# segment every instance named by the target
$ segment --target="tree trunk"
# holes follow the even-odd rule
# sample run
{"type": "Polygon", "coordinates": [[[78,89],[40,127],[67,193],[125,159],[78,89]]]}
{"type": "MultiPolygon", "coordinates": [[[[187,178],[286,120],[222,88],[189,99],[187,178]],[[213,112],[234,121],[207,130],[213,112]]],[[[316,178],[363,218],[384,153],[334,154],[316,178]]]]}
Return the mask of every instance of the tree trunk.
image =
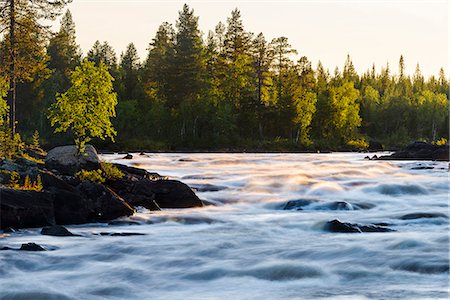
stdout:
{"type": "Polygon", "coordinates": [[[10,127],[12,136],[14,136],[16,131],[15,124],[16,87],[15,60],[15,4],[15,0],[10,0],[10,61],[9,76],[10,86],[8,98],[8,104],[10,112],[9,119],[10,123],[10,127]]]}

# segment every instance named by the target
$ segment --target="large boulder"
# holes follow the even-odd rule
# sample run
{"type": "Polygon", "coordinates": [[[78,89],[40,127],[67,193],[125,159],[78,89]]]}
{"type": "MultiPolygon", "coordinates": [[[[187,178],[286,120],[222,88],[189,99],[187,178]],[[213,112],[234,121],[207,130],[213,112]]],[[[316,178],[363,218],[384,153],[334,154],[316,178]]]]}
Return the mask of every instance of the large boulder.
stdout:
{"type": "Polygon", "coordinates": [[[57,224],[79,224],[93,222],[99,222],[111,220],[120,217],[134,214],[134,209],[119,196],[108,188],[100,184],[84,181],[76,187],[76,191],[62,190],[53,190],[54,198],[55,220],[57,224]]]}
{"type": "Polygon", "coordinates": [[[10,227],[14,228],[35,227],[47,226],[55,224],[53,199],[50,193],[46,192],[26,191],[4,188],[0,188],[0,227],[5,228],[10,227]]]}
{"type": "Polygon", "coordinates": [[[81,170],[94,170],[101,169],[101,165],[100,160],[97,153],[95,149],[92,145],[86,145],[84,154],[79,154],[76,146],[74,145],[65,146],[57,147],[49,151],[45,160],[45,167],[50,170],[55,170],[61,174],[68,175],[73,175],[81,170]]]}
{"type": "Polygon", "coordinates": [[[202,202],[192,190],[189,186],[179,181],[173,180],[156,180],[150,182],[150,187],[155,195],[155,202],[162,208],[182,208],[199,207],[204,206],[202,202]]]}

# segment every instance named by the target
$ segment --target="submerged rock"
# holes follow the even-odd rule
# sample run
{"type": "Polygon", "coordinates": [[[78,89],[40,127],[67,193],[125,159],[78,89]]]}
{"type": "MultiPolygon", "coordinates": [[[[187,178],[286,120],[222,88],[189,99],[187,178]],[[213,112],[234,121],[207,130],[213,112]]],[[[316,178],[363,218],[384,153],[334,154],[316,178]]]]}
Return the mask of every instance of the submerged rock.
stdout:
{"type": "Polygon", "coordinates": [[[130,236],[147,235],[143,233],[129,232],[113,232],[115,233],[109,232],[100,232],[99,235],[104,236],[130,236]]]}
{"type": "Polygon", "coordinates": [[[35,243],[31,242],[30,243],[22,244],[19,250],[24,251],[47,251],[43,247],[35,243]]]}
{"type": "Polygon", "coordinates": [[[50,226],[42,228],[41,233],[42,235],[57,236],[79,236],[72,233],[67,229],[64,227],[60,225],[53,225],[55,226],[50,226]]]}
{"type": "Polygon", "coordinates": [[[364,225],[349,223],[342,222],[336,219],[329,221],[325,224],[323,229],[330,232],[349,233],[375,232],[388,232],[395,231],[391,229],[386,227],[379,226],[371,224],[369,225],[364,225]]]}
{"type": "Polygon", "coordinates": [[[84,154],[79,154],[76,145],[70,145],[66,146],[57,147],[49,151],[45,160],[45,167],[50,170],[55,170],[62,174],[69,175],[73,175],[79,171],[84,170],[96,170],[101,168],[100,160],[95,149],[92,145],[86,145],[84,154]]]}
{"type": "Polygon", "coordinates": [[[129,154],[127,154],[121,159],[125,159],[129,160],[133,159],[133,155],[128,153],[129,154]]]}
{"type": "Polygon", "coordinates": [[[425,218],[448,218],[448,216],[446,214],[442,213],[409,213],[411,214],[407,214],[400,217],[401,220],[409,220],[425,218]]]}
{"type": "Polygon", "coordinates": [[[313,204],[318,202],[318,200],[310,199],[299,199],[297,200],[291,200],[287,202],[283,209],[284,210],[303,210],[303,207],[313,204]]]}

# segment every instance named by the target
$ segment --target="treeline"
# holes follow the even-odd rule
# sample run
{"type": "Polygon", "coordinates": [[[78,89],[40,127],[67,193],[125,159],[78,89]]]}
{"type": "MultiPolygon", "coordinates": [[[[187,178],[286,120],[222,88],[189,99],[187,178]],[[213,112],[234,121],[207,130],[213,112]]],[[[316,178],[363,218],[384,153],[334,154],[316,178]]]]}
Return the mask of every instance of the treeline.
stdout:
{"type": "MultiPolygon", "coordinates": [[[[50,35],[45,34],[43,26],[28,26],[29,30],[23,30],[16,33],[19,43],[17,102],[18,131],[24,136],[30,136],[37,129],[47,144],[64,143],[70,141],[69,135],[54,134],[47,119],[48,109],[55,100],[55,95],[67,91],[70,85],[69,75],[83,59],[106,64],[114,79],[114,88],[118,96],[117,115],[113,122],[118,134],[116,148],[164,150],[187,149],[259,148],[269,150],[365,148],[369,140],[376,140],[389,147],[399,146],[412,140],[435,141],[448,136],[449,112],[449,84],[442,68],[437,77],[424,78],[418,65],[413,76],[406,75],[404,61],[400,56],[398,71],[393,72],[388,64],[378,72],[374,66],[364,74],[357,74],[349,55],[341,71],[337,67],[332,74],[319,62],[315,68],[305,55],[294,61],[297,54],[285,36],[267,41],[262,33],[256,35],[245,30],[239,10],[233,10],[225,25],[220,23],[204,37],[198,27],[198,18],[188,6],[184,5],[175,24],[163,23],[149,45],[147,57],[142,62],[134,45],[130,43],[118,60],[114,49],[106,42],[97,41],[84,57],[76,41],[75,25],[68,10],[63,17],[59,31],[50,35]]],[[[4,34],[0,47],[0,67],[3,74],[8,74],[4,67],[8,65],[8,35],[4,34]]],[[[37,20],[23,16],[21,22],[37,22],[37,20]]],[[[101,147],[110,148],[115,146],[102,142],[101,147]]]]}

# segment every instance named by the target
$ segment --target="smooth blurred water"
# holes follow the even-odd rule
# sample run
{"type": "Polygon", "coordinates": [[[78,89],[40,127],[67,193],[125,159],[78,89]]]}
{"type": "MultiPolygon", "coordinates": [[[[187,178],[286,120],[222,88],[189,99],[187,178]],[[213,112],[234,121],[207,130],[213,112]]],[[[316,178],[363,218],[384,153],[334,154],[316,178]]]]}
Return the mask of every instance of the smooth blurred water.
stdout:
{"type": "Polygon", "coordinates": [[[67,227],[83,237],[53,237],[39,235],[40,229],[29,229],[0,239],[0,246],[19,247],[21,243],[34,242],[54,251],[42,252],[0,251],[0,299],[311,299],[449,299],[449,220],[445,217],[402,220],[401,216],[411,213],[427,212],[448,214],[448,165],[443,162],[388,162],[363,160],[365,154],[328,154],[134,154],[134,160],[121,160],[122,155],[104,155],[105,160],[129,164],[178,179],[198,189],[199,197],[216,205],[202,208],[153,212],[144,210],[129,219],[135,221],[135,225],[117,226],[94,224],[67,227]],[[396,232],[351,234],[326,232],[322,230],[324,223],[333,219],[360,224],[387,223],[396,232]],[[300,211],[282,210],[287,201],[296,199],[315,199],[320,201],[300,211]],[[358,210],[327,210],[327,202],[346,201],[355,209],[358,204],[373,208],[358,210]],[[147,234],[142,236],[105,236],[91,235],[100,232],[134,232],[147,234]],[[414,169],[427,166],[434,169],[414,169]]]}

